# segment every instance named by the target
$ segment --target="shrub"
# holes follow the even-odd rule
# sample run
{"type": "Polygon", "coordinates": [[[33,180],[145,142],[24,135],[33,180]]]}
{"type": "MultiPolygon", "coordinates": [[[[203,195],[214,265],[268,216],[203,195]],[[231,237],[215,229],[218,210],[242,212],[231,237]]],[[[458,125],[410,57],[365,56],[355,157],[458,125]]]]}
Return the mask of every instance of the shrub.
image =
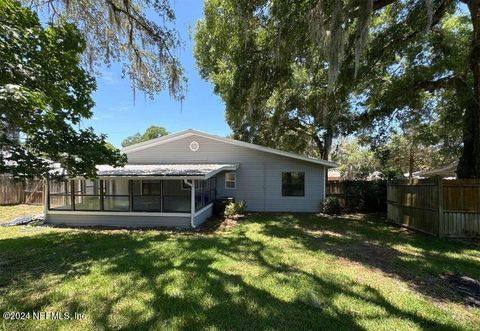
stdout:
{"type": "Polygon", "coordinates": [[[342,212],[342,208],[339,199],[335,197],[326,197],[322,205],[322,211],[323,213],[332,215],[335,214],[339,214],[342,212]]]}
{"type": "Polygon", "coordinates": [[[224,214],[226,217],[232,217],[236,215],[242,214],[244,213],[246,208],[246,204],[243,200],[237,203],[235,202],[230,202],[230,203],[226,205],[225,209],[224,214]]]}
{"type": "MultiPolygon", "coordinates": [[[[348,181],[335,182],[329,182],[327,185],[336,192],[331,194],[330,196],[334,196],[338,198],[340,202],[343,211],[352,212],[386,212],[387,206],[387,181],[381,180],[375,181],[353,180],[346,180],[348,181]]],[[[331,191],[327,188],[327,192],[331,191]]]]}

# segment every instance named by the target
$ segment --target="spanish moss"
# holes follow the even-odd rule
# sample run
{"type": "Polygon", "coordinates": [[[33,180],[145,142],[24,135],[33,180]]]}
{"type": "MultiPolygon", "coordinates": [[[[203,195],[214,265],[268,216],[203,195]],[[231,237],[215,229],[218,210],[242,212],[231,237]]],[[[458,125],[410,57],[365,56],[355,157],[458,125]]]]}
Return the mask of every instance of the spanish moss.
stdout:
{"type": "Polygon", "coordinates": [[[367,43],[369,31],[371,20],[373,5],[373,0],[365,0],[359,9],[358,26],[356,34],[355,43],[355,72],[354,76],[356,78],[360,64],[360,59],[364,49],[367,43]]]}

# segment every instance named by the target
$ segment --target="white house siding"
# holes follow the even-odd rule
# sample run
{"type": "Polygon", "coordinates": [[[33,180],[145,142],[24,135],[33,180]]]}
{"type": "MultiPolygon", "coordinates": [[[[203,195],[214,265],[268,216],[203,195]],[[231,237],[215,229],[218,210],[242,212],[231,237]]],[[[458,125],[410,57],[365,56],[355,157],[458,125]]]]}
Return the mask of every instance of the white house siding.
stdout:
{"type": "Polygon", "coordinates": [[[150,215],[146,216],[142,215],[103,215],[99,214],[95,215],[77,214],[73,211],[68,213],[54,214],[48,213],[46,222],[49,224],[75,226],[100,226],[123,227],[168,227],[183,228],[190,228],[190,217],[166,216],[156,216],[150,215]]]}
{"type": "Polygon", "coordinates": [[[246,200],[248,211],[295,212],[319,212],[321,202],[325,196],[325,166],[252,149],[241,146],[237,146],[213,139],[197,135],[194,135],[137,150],[127,151],[129,164],[194,163],[238,163],[236,189],[225,189],[224,174],[220,173],[217,178],[217,196],[233,196],[237,201],[246,200]],[[281,172],[296,171],[305,172],[305,197],[282,197],[281,172]],[[197,141],[200,147],[198,151],[192,152],[189,147],[192,141],[197,141]]]}

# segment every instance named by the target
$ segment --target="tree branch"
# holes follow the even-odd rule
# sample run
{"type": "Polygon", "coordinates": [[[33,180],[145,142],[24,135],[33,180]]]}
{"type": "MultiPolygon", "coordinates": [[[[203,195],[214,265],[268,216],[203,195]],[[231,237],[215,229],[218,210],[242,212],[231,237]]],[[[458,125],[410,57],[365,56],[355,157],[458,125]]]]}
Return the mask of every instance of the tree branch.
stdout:
{"type": "Polygon", "coordinates": [[[418,89],[422,89],[426,91],[432,92],[439,89],[447,89],[454,88],[460,84],[465,84],[464,80],[458,77],[451,76],[447,76],[447,77],[440,78],[436,80],[430,81],[424,81],[418,82],[415,84],[415,88],[418,89]]]}
{"type": "MultiPolygon", "coordinates": [[[[171,59],[175,61],[175,57],[171,53],[170,49],[166,44],[162,36],[160,35],[153,29],[140,17],[135,16],[128,10],[126,10],[118,6],[111,0],[107,0],[107,3],[111,6],[112,10],[117,11],[115,12],[120,12],[127,16],[130,21],[133,20],[137,24],[144,30],[153,38],[157,40],[164,48],[171,59]]],[[[131,43],[132,47],[134,45],[131,43]]]]}
{"type": "MultiPolygon", "coordinates": [[[[365,73],[366,74],[370,73],[376,66],[389,49],[400,42],[406,42],[414,38],[417,34],[423,31],[418,29],[408,34],[408,35],[403,38],[400,34],[391,40],[386,46],[381,49],[379,56],[375,59],[370,67],[365,73]]],[[[453,0],[443,0],[440,5],[435,11],[433,15],[431,25],[432,27],[438,24],[445,14],[446,10],[453,0]]],[[[383,1],[384,0],[379,0],[377,1],[387,2],[387,0],[383,1]]],[[[405,25],[405,22],[401,23],[405,25]]]]}

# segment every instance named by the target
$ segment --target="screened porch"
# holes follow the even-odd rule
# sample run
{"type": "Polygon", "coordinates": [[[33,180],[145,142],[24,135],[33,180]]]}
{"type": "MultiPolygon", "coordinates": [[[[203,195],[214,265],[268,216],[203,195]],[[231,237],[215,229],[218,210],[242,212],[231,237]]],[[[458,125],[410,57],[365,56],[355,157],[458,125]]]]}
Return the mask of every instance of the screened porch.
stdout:
{"type": "Polygon", "coordinates": [[[48,182],[48,210],[107,212],[146,212],[169,213],[190,213],[192,201],[191,185],[194,184],[194,199],[195,211],[200,210],[214,201],[215,197],[216,178],[212,177],[204,180],[198,179],[194,180],[178,179],[128,179],[120,178],[98,179],[77,179],[54,181],[48,182]]]}

